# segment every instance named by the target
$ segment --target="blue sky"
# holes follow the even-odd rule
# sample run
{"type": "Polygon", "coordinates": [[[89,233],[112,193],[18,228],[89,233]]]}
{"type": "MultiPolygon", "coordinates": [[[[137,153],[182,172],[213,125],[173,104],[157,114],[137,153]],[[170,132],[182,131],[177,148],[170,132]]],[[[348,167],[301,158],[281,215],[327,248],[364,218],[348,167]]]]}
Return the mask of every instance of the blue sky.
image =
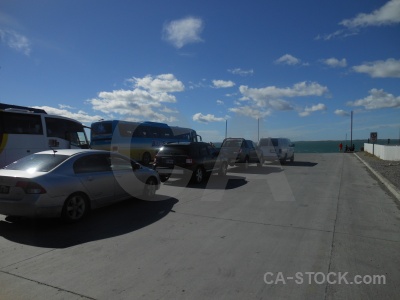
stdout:
{"type": "Polygon", "coordinates": [[[343,140],[350,137],[350,111],[354,112],[353,139],[369,138],[369,132],[376,131],[379,138],[398,138],[400,133],[400,0],[348,0],[326,1],[315,0],[223,1],[172,1],[38,0],[2,0],[0,8],[0,102],[18,105],[41,107],[49,113],[71,117],[87,124],[101,119],[143,120],[164,122],[173,125],[193,127],[207,141],[221,141],[225,136],[226,119],[228,126],[228,136],[243,137],[256,140],[260,137],[277,136],[288,137],[295,141],[304,140],[343,140]]]}

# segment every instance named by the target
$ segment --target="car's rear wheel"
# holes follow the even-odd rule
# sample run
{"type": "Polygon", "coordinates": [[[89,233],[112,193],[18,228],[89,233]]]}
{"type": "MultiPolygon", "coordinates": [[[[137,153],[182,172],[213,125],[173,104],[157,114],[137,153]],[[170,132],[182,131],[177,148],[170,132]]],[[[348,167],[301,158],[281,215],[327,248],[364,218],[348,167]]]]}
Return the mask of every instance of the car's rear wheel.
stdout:
{"type": "Polygon", "coordinates": [[[192,179],[195,183],[201,183],[203,181],[205,173],[203,168],[201,167],[199,167],[193,172],[192,179]]]}
{"type": "Polygon", "coordinates": [[[144,198],[146,199],[150,199],[154,197],[156,193],[157,185],[157,179],[153,178],[155,177],[150,177],[146,182],[143,193],[144,198]]]}
{"type": "Polygon", "coordinates": [[[219,176],[226,176],[228,167],[228,165],[225,161],[221,166],[218,173],[219,176]]]}
{"type": "Polygon", "coordinates": [[[89,210],[89,203],[88,199],[84,194],[80,193],[76,193],[68,197],[64,203],[64,205],[62,211],[62,218],[66,221],[71,223],[74,222],[80,221],[81,219],[85,217],[89,210]]]}

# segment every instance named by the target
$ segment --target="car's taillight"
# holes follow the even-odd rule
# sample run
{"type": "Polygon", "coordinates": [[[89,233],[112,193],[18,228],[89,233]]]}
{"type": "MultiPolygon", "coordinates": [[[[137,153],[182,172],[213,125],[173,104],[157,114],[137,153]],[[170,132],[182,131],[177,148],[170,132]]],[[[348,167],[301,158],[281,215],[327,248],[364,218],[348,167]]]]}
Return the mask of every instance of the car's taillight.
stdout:
{"type": "Polygon", "coordinates": [[[46,190],[40,185],[34,182],[28,181],[19,181],[16,183],[16,187],[19,187],[24,190],[25,193],[30,194],[42,194],[46,193],[46,190]]]}

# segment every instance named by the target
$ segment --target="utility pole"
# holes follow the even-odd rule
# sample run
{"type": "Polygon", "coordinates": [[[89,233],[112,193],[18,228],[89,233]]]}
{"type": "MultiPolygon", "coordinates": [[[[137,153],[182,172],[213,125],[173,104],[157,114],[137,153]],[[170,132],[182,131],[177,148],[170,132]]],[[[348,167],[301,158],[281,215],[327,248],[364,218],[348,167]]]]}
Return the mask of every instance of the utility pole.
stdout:
{"type": "Polygon", "coordinates": [[[225,138],[227,138],[227,118],[226,120],[225,133],[225,138]]]}
{"type": "Polygon", "coordinates": [[[353,140],[352,134],[353,126],[353,111],[351,111],[351,139],[350,146],[351,148],[353,144],[352,140],[353,140]]]}

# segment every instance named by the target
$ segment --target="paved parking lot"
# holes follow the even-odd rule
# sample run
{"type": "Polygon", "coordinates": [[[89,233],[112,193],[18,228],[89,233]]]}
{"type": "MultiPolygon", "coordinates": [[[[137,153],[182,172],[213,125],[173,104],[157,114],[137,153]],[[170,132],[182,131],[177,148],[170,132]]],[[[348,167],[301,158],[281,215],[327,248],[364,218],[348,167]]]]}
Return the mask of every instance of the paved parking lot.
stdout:
{"type": "Polygon", "coordinates": [[[133,200],[95,211],[85,221],[67,226],[56,220],[29,220],[11,221],[0,215],[0,299],[268,299],[396,299],[400,293],[400,254],[400,214],[399,205],[383,186],[372,177],[361,162],[352,154],[333,154],[296,154],[296,162],[285,165],[267,164],[260,168],[254,165],[245,170],[236,167],[230,168],[227,177],[211,176],[208,182],[200,185],[188,184],[185,180],[173,179],[163,184],[154,202],[133,200]]]}

